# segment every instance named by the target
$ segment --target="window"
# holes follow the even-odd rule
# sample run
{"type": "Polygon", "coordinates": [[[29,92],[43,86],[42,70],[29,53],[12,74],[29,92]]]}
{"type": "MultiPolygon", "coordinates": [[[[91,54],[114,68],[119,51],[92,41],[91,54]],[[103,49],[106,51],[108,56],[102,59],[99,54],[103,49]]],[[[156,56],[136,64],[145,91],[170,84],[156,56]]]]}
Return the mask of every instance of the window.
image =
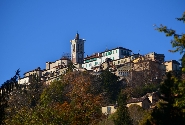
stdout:
{"type": "Polygon", "coordinates": [[[77,44],[77,53],[79,50],[79,44],[77,44]]]}
{"type": "Polygon", "coordinates": [[[122,49],[121,51],[121,55],[124,55],[124,51],[122,49]]]}
{"type": "Polygon", "coordinates": [[[83,45],[81,43],[80,45],[80,50],[84,49],[83,48],[83,45]]]}
{"type": "Polygon", "coordinates": [[[98,58],[94,58],[93,61],[96,61],[97,59],[98,58]]]}
{"type": "Polygon", "coordinates": [[[117,54],[117,49],[116,52],[117,54]]]}
{"type": "Polygon", "coordinates": [[[75,43],[73,46],[73,52],[75,52],[75,43]]]}
{"type": "Polygon", "coordinates": [[[112,53],[112,51],[110,51],[109,50],[108,55],[111,55],[112,53]]]}
{"type": "Polygon", "coordinates": [[[112,50],[113,55],[114,54],[114,50],[112,50]]]}
{"type": "Polygon", "coordinates": [[[107,107],[107,113],[110,114],[111,114],[111,107],[107,107]]]}

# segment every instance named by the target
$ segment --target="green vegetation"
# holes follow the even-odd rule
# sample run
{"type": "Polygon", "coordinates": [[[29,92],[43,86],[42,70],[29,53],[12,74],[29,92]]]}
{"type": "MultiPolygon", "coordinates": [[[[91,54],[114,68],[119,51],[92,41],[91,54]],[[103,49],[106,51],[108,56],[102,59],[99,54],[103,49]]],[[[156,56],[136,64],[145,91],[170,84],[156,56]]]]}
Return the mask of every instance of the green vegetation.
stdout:
{"type": "MultiPolygon", "coordinates": [[[[68,67],[67,73],[61,77],[59,81],[54,81],[49,85],[45,85],[38,76],[33,75],[31,78],[30,84],[20,85],[18,84],[17,80],[19,76],[19,70],[17,70],[16,75],[12,78],[4,83],[2,87],[0,87],[7,91],[0,96],[0,124],[15,125],[33,124],[38,125],[45,125],[49,124],[54,125],[62,124],[67,125],[104,125],[102,124],[111,125],[178,125],[185,124],[185,79],[181,79],[181,73],[178,77],[171,72],[167,73],[166,77],[161,84],[154,84],[152,83],[140,86],[130,87],[123,86],[118,77],[107,69],[101,72],[100,76],[94,76],[87,72],[74,71],[75,68],[72,62],[68,67]],[[129,97],[139,97],[143,96],[147,93],[152,92],[158,90],[160,94],[160,100],[153,109],[145,110],[137,105],[132,105],[128,108],[126,105],[129,97]],[[101,109],[102,105],[116,104],[117,101],[117,111],[113,114],[106,116],[102,114],[101,109]]],[[[177,52],[184,53],[185,45],[185,34],[180,35],[176,34],[175,30],[169,29],[165,26],[162,26],[156,29],[166,34],[166,36],[175,36],[171,43],[175,50],[171,50],[171,52],[177,52]]],[[[185,54],[181,58],[182,64],[182,76],[185,71],[185,54]]],[[[185,22],[185,12],[182,18],[177,18],[177,20],[185,22]]],[[[140,83],[143,83],[141,79],[140,83]]]]}
{"type": "Polygon", "coordinates": [[[147,94],[148,93],[156,92],[159,88],[159,84],[150,84],[142,86],[137,86],[133,88],[132,87],[132,92],[130,96],[137,98],[141,97],[147,94]]]}
{"type": "Polygon", "coordinates": [[[7,100],[9,97],[9,95],[12,90],[13,89],[18,87],[18,85],[17,81],[20,76],[20,74],[19,76],[20,70],[18,69],[15,74],[11,79],[6,81],[1,87],[1,89],[5,92],[3,92],[1,96],[0,94],[0,124],[3,124],[3,120],[5,119],[5,111],[8,106],[8,102],[7,100]]]}
{"type": "MultiPolygon", "coordinates": [[[[178,125],[185,124],[185,79],[181,79],[181,77],[177,77],[171,74],[173,73],[169,72],[166,76],[166,78],[162,83],[160,86],[161,99],[158,103],[156,107],[152,110],[150,114],[146,115],[140,124],[144,124],[151,125],[155,124],[160,125],[166,124],[171,125],[178,125]]],[[[185,54],[184,53],[185,45],[185,34],[180,35],[176,34],[175,30],[171,29],[169,29],[165,26],[161,25],[157,30],[166,34],[166,36],[173,36],[174,38],[171,42],[173,48],[175,48],[174,50],[170,50],[170,52],[180,52],[180,54],[185,54]]],[[[183,56],[181,60],[182,62],[182,71],[184,74],[185,69],[184,64],[184,55],[183,56]]],[[[183,18],[178,18],[176,19],[185,22],[185,12],[182,17],[183,18]]]]}
{"type": "Polygon", "coordinates": [[[108,100],[107,104],[108,103],[115,104],[118,98],[118,96],[120,92],[123,87],[121,83],[121,82],[118,81],[119,77],[114,74],[113,74],[107,69],[103,71],[102,72],[100,76],[100,79],[102,91],[106,96],[108,100]]]}
{"type": "Polygon", "coordinates": [[[126,106],[127,95],[124,93],[120,93],[118,101],[118,107],[117,111],[115,115],[114,121],[115,125],[132,125],[132,121],[129,114],[128,109],[126,106]]]}
{"type": "Polygon", "coordinates": [[[185,124],[185,82],[184,80],[180,80],[171,75],[171,73],[169,73],[168,72],[167,77],[161,85],[160,87],[161,97],[161,101],[159,101],[157,105],[153,110],[150,115],[146,116],[145,121],[142,121],[144,125],[145,123],[153,125],[154,124],[161,125],[165,124],[172,125],[178,125],[185,124]]]}
{"type": "Polygon", "coordinates": [[[141,107],[138,105],[134,104],[130,106],[129,106],[128,110],[133,123],[133,125],[138,125],[141,121],[143,118],[144,117],[148,114],[149,111],[147,110],[145,110],[141,107]]]}

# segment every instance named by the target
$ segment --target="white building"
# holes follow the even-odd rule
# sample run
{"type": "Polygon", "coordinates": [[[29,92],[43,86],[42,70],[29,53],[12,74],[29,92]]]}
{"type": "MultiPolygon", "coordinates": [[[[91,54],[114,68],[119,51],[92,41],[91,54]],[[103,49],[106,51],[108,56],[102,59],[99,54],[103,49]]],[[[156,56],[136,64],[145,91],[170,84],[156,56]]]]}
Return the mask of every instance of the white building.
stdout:
{"type": "Polygon", "coordinates": [[[115,113],[117,110],[115,106],[113,105],[109,106],[102,107],[102,113],[106,115],[109,115],[115,113]]]}
{"type": "Polygon", "coordinates": [[[18,80],[18,84],[29,84],[29,77],[25,77],[23,78],[18,80]]]}
{"type": "Polygon", "coordinates": [[[109,58],[113,60],[117,60],[123,58],[127,58],[125,57],[130,56],[132,51],[128,49],[122,47],[118,47],[110,50],[103,51],[105,52],[96,53],[90,56],[88,56],[85,58],[84,59],[84,64],[82,64],[82,67],[87,69],[88,70],[92,70],[93,67],[98,66],[99,66],[106,61],[107,58],[109,58]]]}
{"type": "Polygon", "coordinates": [[[61,76],[61,75],[66,73],[67,67],[71,61],[70,59],[66,58],[62,58],[53,62],[46,62],[46,69],[41,70],[41,68],[39,67],[33,70],[29,71],[25,73],[24,72],[24,77],[18,80],[18,84],[27,84],[31,82],[31,77],[29,77],[34,75],[40,78],[41,78],[41,80],[46,82],[46,84],[48,84],[53,81],[55,80],[59,80],[59,76],[61,76]]]}
{"type": "Polygon", "coordinates": [[[70,41],[71,43],[71,60],[73,63],[74,64],[82,64],[84,59],[84,45],[85,39],[81,39],[80,40],[79,35],[77,32],[75,39],[70,41]]]}

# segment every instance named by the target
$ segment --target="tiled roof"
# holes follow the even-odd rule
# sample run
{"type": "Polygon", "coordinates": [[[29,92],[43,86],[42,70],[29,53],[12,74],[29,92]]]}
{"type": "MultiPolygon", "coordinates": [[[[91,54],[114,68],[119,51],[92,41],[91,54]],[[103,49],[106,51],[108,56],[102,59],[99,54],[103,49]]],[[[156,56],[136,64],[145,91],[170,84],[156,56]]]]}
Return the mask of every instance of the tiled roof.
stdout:
{"type": "Polygon", "coordinates": [[[102,54],[100,53],[96,53],[92,55],[85,58],[83,59],[85,60],[89,59],[102,57],[102,54]],[[98,54],[99,54],[99,55],[98,56],[98,54]]]}
{"type": "Polygon", "coordinates": [[[133,103],[142,102],[146,99],[148,99],[149,100],[147,96],[143,96],[145,97],[137,98],[131,98],[131,99],[126,102],[128,103],[133,103]]]}
{"type": "Polygon", "coordinates": [[[181,64],[177,61],[175,60],[172,60],[168,61],[164,61],[169,63],[170,62],[180,65],[181,64]]]}
{"type": "Polygon", "coordinates": [[[133,52],[131,50],[121,47],[115,47],[117,48],[109,49],[108,49],[103,52],[100,53],[102,53],[107,52],[111,50],[122,49],[127,50],[133,52]]]}

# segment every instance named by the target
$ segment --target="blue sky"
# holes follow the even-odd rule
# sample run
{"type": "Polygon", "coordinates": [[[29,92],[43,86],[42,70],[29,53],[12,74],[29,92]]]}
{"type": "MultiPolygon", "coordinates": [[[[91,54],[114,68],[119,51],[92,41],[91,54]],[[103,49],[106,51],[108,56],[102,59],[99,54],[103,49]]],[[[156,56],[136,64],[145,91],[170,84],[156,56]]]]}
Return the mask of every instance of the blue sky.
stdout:
{"type": "Polygon", "coordinates": [[[106,48],[111,49],[120,46],[130,49],[135,53],[145,54],[151,52],[155,52],[165,54],[165,59],[170,60],[174,59],[179,60],[182,56],[178,53],[169,53],[168,50],[172,48],[170,43],[171,37],[167,38],[163,33],[159,33],[153,26],[153,24],[159,25],[162,24],[176,30],[180,34],[185,32],[185,26],[182,22],[176,21],[175,17],[181,17],[185,9],[185,0],[179,0],[170,1],[164,0],[154,0],[156,1],[144,0],[140,1],[136,0],[83,0],[26,0],[1,0],[0,3],[0,78],[0,84],[4,83],[7,80],[14,76],[16,70],[20,67],[21,73],[21,77],[26,72],[34,69],[38,67],[45,68],[45,62],[50,61],[54,61],[60,58],[65,53],[70,53],[70,40],[74,38],[77,31],[80,35],[80,38],[86,39],[85,46],[85,55],[90,55],[96,52],[103,52],[106,48]]]}

